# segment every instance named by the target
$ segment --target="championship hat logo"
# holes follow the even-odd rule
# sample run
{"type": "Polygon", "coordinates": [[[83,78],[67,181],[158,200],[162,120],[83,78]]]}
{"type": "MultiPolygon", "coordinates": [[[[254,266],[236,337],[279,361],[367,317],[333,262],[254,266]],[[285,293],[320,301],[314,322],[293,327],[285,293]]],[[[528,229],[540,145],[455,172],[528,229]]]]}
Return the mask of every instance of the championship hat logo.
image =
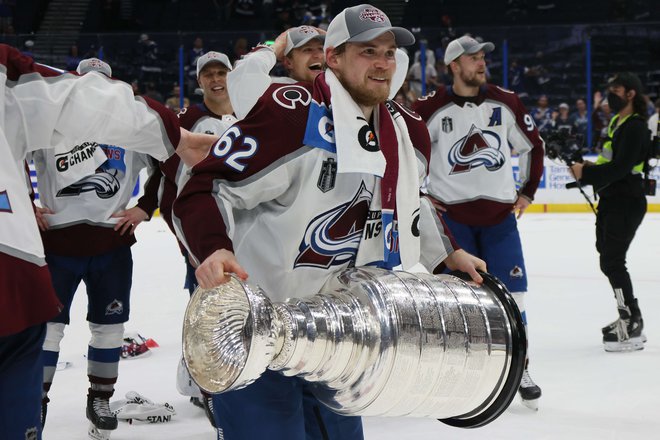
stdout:
{"type": "Polygon", "coordinates": [[[297,31],[298,33],[305,34],[315,34],[317,33],[315,29],[309,26],[300,26],[297,31]]]}
{"type": "Polygon", "coordinates": [[[380,10],[376,8],[366,8],[362,11],[361,11],[359,16],[361,20],[366,21],[364,20],[369,20],[378,23],[382,23],[386,21],[386,17],[384,13],[380,10]]]}

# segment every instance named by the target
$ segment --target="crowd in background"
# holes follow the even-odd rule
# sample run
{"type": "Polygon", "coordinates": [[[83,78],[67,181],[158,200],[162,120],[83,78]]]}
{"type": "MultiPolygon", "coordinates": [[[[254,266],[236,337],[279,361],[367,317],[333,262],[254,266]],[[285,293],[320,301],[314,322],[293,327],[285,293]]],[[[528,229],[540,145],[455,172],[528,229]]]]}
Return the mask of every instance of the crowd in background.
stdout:
{"type": "MultiPolygon", "coordinates": [[[[166,104],[176,112],[181,105],[180,91],[183,90],[183,106],[201,101],[195,74],[196,59],[211,49],[227,54],[233,64],[258,43],[271,38],[288,28],[305,24],[325,29],[333,16],[333,10],[342,10],[348,3],[340,0],[213,0],[212,4],[216,14],[212,19],[224,29],[270,29],[260,34],[262,39],[258,42],[253,33],[237,33],[223,41],[214,40],[207,46],[202,36],[192,34],[181,41],[184,47],[184,81],[179,85],[179,53],[170,41],[161,42],[162,34],[143,32],[133,39],[132,47],[123,47],[120,54],[116,47],[84,43],[72,45],[64,62],[57,66],[73,71],[81,59],[97,57],[107,60],[113,67],[116,77],[131,83],[135,91],[166,104]]],[[[541,132],[561,128],[586,141],[588,123],[591,119],[593,143],[584,147],[598,151],[605,137],[611,113],[601,91],[608,77],[594,78],[596,92],[590,97],[573,92],[564,96],[557,93],[556,66],[549,62],[547,54],[542,51],[534,51],[526,58],[512,56],[508,63],[508,87],[519,96],[528,108],[541,132]],[[593,114],[587,115],[587,100],[591,100],[593,114]]],[[[443,60],[444,52],[450,40],[458,36],[453,23],[461,13],[445,8],[437,22],[440,34],[428,39],[421,32],[417,33],[419,44],[412,50],[406,80],[394,100],[409,106],[421,96],[432,92],[442,85],[451,85],[452,79],[443,60]],[[423,55],[420,50],[422,44],[426,48],[423,55]]],[[[104,18],[101,29],[110,32],[162,27],[167,20],[156,13],[156,2],[148,0],[143,2],[104,0],[99,4],[104,18]]],[[[0,33],[6,34],[13,33],[12,20],[16,7],[16,0],[0,0],[0,33]]],[[[503,85],[503,73],[496,53],[488,53],[488,63],[496,73],[487,72],[490,82],[503,85]]],[[[640,19],[621,15],[617,11],[634,9],[624,1],[612,1],[609,7],[613,20],[640,19]]],[[[523,1],[509,1],[506,9],[516,16],[529,16],[530,3],[523,1]]],[[[33,56],[34,40],[30,38],[23,40],[23,52],[33,56]]],[[[659,97],[652,95],[646,97],[650,114],[655,112],[654,100],[659,97]]],[[[278,63],[272,75],[279,76],[286,74],[278,63]]],[[[558,7],[548,2],[546,12],[558,7]]],[[[410,5],[406,20],[416,9],[410,5]]],[[[480,36],[474,35],[478,41],[483,41],[480,36]]]]}

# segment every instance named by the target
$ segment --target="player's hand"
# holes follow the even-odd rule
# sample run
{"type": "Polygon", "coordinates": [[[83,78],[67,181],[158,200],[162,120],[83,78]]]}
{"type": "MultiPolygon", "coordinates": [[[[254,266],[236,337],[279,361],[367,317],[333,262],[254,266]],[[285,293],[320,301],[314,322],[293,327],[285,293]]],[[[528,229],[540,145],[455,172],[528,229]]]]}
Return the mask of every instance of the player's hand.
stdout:
{"type": "Polygon", "coordinates": [[[177,147],[176,152],[184,163],[191,168],[205,158],[215,143],[218,139],[218,136],[200,133],[192,133],[185,129],[181,128],[181,138],[177,147]]]}
{"type": "Polygon", "coordinates": [[[119,231],[120,235],[124,235],[128,230],[130,234],[133,234],[137,226],[142,222],[149,219],[148,213],[136,206],[127,210],[120,211],[112,215],[111,217],[120,219],[114,227],[114,231],[119,231]]]}
{"type": "Polygon", "coordinates": [[[530,205],[531,203],[526,197],[522,196],[518,196],[518,197],[513,206],[512,211],[514,213],[518,212],[517,217],[517,219],[520,219],[525,211],[530,205]]]}
{"type": "Polygon", "coordinates": [[[460,249],[451,253],[444,261],[444,262],[448,269],[453,270],[458,270],[469,274],[473,281],[479,284],[483,283],[483,279],[477,271],[487,272],[487,266],[485,262],[479,258],[460,249]]]}
{"type": "Polygon", "coordinates": [[[38,226],[41,231],[45,231],[49,229],[49,225],[47,220],[45,216],[47,214],[54,214],[54,212],[48,208],[35,206],[35,215],[38,226]]]}
{"type": "Polygon", "coordinates": [[[243,280],[247,280],[248,276],[247,272],[240,266],[234,254],[230,251],[221,248],[210,255],[200,264],[195,273],[199,286],[205,289],[210,289],[228,282],[231,278],[229,274],[234,274],[243,280]]]}
{"type": "Polygon", "coordinates": [[[287,31],[284,31],[276,38],[271,48],[275,54],[277,62],[281,62],[284,56],[284,52],[286,48],[287,38],[287,31]]]}

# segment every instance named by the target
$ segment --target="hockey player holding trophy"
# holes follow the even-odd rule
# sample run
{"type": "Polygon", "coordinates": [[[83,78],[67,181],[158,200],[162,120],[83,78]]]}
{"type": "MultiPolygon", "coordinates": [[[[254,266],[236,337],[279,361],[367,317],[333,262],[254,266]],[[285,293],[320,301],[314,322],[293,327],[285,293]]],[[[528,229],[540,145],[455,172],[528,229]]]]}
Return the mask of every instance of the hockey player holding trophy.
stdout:
{"type": "MultiPolygon", "coordinates": [[[[443,262],[450,268],[469,273],[474,283],[484,282],[477,270],[486,270],[484,262],[454,246],[429,200],[419,197],[419,186],[426,176],[430,150],[429,134],[421,118],[387,99],[396,65],[395,54],[397,47],[413,44],[415,38],[405,29],[392,27],[385,13],[370,5],[365,4],[345,9],[334,18],[327,31],[324,48],[328,70],[316,77],[315,83],[271,84],[247,117],[230,128],[216,144],[208,157],[194,168],[192,176],[174,204],[174,221],[184,233],[187,247],[200,265],[195,272],[202,289],[211,289],[235,279],[228,285],[238,295],[218,295],[231,301],[220,309],[228,318],[234,307],[246,308],[244,289],[235,285],[248,278],[266,292],[268,301],[280,302],[289,297],[310,297],[343,270],[352,267],[372,266],[388,273],[395,268],[413,272],[434,270],[443,262]]],[[[225,439],[258,438],[282,439],[329,438],[363,438],[359,412],[326,407],[315,395],[310,384],[297,377],[288,377],[270,370],[250,384],[254,371],[250,367],[235,389],[222,393],[214,409],[218,427],[225,439]]],[[[256,304],[237,323],[238,333],[206,332],[207,337],[230,335],[230,339],[217,338],[231,350],[234,342],[252,345],[250,341],[273,328],[267,324],[273,308],[256,304]]],[[[201,290],[190,304],[201,301],[200,310],[211,309],[217,296],[201,290]]],[[[238,373],[252,364],[237,352],[236,365],[229,359],[229,368],[238,373]]],[[[522,360],[496,377],[511,378],[509,373],[517,374],[516,388],[522,372],[522,360]]],[[[294,348],[284,329],[282,339],[277,339],[277,348],[294,348]]],[[[195,379],[195,355],[186,356],[187,364],[195,379]]],[[[512,387],[510,382],[503,381],[495,392],[512,387]]],[[[381,352],[372,350],[369,359],[380,359],[381,352]]],[[[248,351],[254,360],[260,358],[260,350],[248,351]]],[[[211,368],[215,375],[225,376],[221,368],[211,368]]],[[[195,328],[204,328],[192,315],[195,328]]],[[[369,340],[380,340],[366,330],[369,340]]],[[[261,366],[270,362],[266,353],[261,366]]],[[[197,353],[208,359],[209,352],[197,353]]]]}

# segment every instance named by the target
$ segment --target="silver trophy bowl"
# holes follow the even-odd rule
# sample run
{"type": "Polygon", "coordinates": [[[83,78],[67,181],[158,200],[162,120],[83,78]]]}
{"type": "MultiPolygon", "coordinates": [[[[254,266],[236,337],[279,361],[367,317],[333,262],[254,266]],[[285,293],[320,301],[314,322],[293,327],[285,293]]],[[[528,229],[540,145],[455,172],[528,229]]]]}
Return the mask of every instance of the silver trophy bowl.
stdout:
{"type": "Polygon", "coordinates": [[[495,419],[507,408],[517,391],[524,368],[526,349],[524,324],[514,301],[502,283],[485,273],[482,286],[472,282],[465,274],[447,275],[416,274],[372,268],[351,268],[334,275],[315,296],[273,304],[261,289],[234,278],[228,283],[213,289],[198,289],[190,300],[184,317],[183,336],[184,359],[193,380],[207,393],[220,393],[243,388],[256,380],[267,368],[289,376],[298,376],[314,384],[313,391],[318,400],[337,413],[348,415],[431,417],[453,426],[475,427],[484,425],[495,419]]]}

